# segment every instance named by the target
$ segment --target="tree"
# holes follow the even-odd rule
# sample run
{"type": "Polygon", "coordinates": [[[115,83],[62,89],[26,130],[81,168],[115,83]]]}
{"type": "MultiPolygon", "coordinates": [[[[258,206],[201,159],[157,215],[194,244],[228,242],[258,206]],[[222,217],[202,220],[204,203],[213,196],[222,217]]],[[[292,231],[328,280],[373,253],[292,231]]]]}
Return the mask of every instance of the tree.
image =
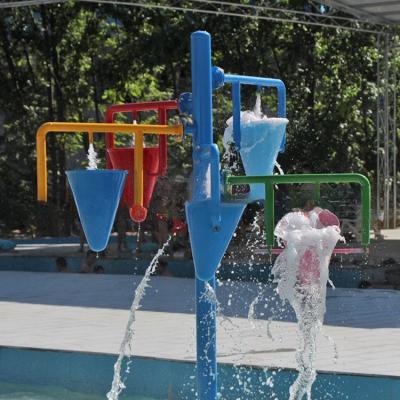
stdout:
{"type": "MultiPolygon", "coordinates": [[[[316,172],[343,171],[363,172],[373,178],[375,171],[375,134],[374,121],[376,90],[375,66],[377,58],[374,35],[346,31],[221,16],[213,16],[110,5],[71,3],[5,10],[0,17],[0,108],[5,114],[5,135],[0,156],[1,222],[9,229],[21,228],[34,234],[69,234],[72,226],[71,215],[72,202],[66,186],[65,169],[72,165],[85,163],[86,139],[81,136],[63,135],[50,135],[48,142],[49,154],[49,203],[47,207],[39,206],[35,199],[36,183],[35,132],[42,123],[49,120],[82,121],[102,121],[105,108],[113,103],[175,98],[182,92],[191,90],[190,61],[190,33],[198,29],[208,30],[213,36],[213,63],[232,73],[282,78],[287,87],[287,104],[289,123],[287,131],[287,149],[280,159],[285,171],[301,170],[306,164],[313,164],[316,172]]],[[[214,94],[215,139],[219,141],[231,112],[230,86],[226,86],[214,94]]],[[[187,142],[170,146],[170,171],[190,173],[191,149],[187,142]]],[[[272,117],[276,111],[276,95],[272,89],[263,92],[264,110],[272,117]]],[[[255,99],[255,88],[243,87],[243,109],[253,108],[255,99]]],[[[308,2],[301,0],[286,0],[287,6],[302,10],[308,2]]],[[[95,143],[103,156],[104,150],[100,140],[95,143]]],[[[154,116],[146,115],[143,120],[154,121],[154,116]]]]}

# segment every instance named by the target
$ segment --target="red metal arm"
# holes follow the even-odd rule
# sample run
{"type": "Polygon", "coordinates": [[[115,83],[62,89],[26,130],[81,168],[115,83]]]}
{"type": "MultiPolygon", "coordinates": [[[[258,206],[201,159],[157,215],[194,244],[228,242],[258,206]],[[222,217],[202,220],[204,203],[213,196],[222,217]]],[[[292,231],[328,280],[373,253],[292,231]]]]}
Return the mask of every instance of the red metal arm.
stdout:
{"type": "MultiPolygon", "coordinates": [[[[105,123],[112,123],[114,120],[114,115],[118,113],[132,113],[133,118],[135,121],[138,112],[149,111],[158,111],[158,121],[160,125],[167,125],[167,110],[177,110],[177,100],[169,100],[167,101],[156,101],[132,103],[113,105],[107,108],[105,119],[105,123]]],[[[167,137],[164,135],[159,135],[159,164],[158,175],[165,175],[167,168],[167,137]]],[[[114,133],[110,133],[106,135],[106,149],[114,148],[114,133]]],[[[107,168],[111,168],[111,162],[107,153],[107,168]]]]}

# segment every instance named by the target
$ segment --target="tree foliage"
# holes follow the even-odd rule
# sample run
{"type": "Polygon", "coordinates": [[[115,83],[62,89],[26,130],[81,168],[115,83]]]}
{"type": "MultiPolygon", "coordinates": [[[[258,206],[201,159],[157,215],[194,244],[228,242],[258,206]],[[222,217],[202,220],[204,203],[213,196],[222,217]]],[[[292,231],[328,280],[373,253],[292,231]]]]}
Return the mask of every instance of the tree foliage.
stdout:
{"type": "MultiPolygon", "coordinates": [[[[4,131],[1,137],[0,168],[1,211],[0,222],[9,229],[21,228],[35,234],[69,234],[72,203],[67,189],[64,170],[84,160],[87,141],[82,136],[52,135],[48,138],[50,200],[47,208],[36,203],[36,171],[35,134],[38,127],[45,121],[102,121],[106,106],[115,103],[176,98],[182,91],[190,91],[190,33],[198,29],[208,30],[213,36],[213,62],[229,72],[250,75],[278,77],[285,81],[287,88],[289,126],[287,149],[281,160],[285,170],[292,171],[311,164],[316,172],[337,171],[358,171],[374,177],[375,155],[376,51],[376,36],[361,33],[222,16],[211,16],[108,5],[70,3],[4,10],[0,16],[0,113],[4,114],[4,131]]],[[[230,90],[227,86],[214,95],[215,135],[222,133],[225,121],[231,114],[230,90]]],[[[188,143],[174,144],[170,150],[171,170],[175,172],[190,166],[190,147],[188,143]]],[[[276,95],[272,90],[263,94],[264,108],[270,116],[275,112],[276,95]]],[[[253,107],[255,92],[247,88],[243,92],[244,108],[253,107]]],[[[307,1],[286,1],[292,7],[304,7],[307,1]]]]}

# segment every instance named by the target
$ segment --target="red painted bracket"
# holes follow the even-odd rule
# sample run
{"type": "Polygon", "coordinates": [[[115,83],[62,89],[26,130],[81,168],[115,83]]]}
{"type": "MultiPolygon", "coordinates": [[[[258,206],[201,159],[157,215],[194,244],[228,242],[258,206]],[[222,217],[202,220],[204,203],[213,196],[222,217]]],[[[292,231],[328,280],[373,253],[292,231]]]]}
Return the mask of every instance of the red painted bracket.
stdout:
{"type": "MultiPolygon", "coordinates": [[[[166,101],[155,101],[131,103],[111,105],[107,109],[105,117],[105,123],[114,123],[115,114],[122,113],[131,113],[133,120],[137,120],[138,113],[146,111],[158,111],[158,123],[161,125],[166,125],[168,120],[167,115],[168,110],[177,110],[178,108],[176,100],[168,100],[166,101]]],[[[167,168],[167,135],[159,135],[159,164],[158,175],[165,175],[167,168]]],[[[106,136],[106,149],[114,148],[114,133],[108,133],[106,136]]],[[[107,153],[107,168],[111,168],[111,161],[107,153]]]]}

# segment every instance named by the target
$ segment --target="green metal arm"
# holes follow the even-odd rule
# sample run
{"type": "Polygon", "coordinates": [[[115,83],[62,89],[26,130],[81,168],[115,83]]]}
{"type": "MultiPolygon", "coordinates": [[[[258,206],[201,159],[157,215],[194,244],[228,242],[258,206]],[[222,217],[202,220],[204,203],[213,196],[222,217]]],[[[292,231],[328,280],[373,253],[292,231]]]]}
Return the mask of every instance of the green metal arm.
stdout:
{"type": "Polygon", "coordinates": [[[274,185],[285,184],[297,184],[308,183],[315,184],[315,197],[319,198],[321,184],[330,184],[356,183],[361,185],[362,224],[362,245],[366,247],[370,242],[370,218],[371,196],[371,190],[369,181],[364,175],[353,173],[338,173],[334,174],[296,174],[263,176],[227,176],[225,179],[225,185],[254,184],[265,184],[265,206],[264,215],[265,221],[267,246],[272,249],[274,241],[274,185]]]}

